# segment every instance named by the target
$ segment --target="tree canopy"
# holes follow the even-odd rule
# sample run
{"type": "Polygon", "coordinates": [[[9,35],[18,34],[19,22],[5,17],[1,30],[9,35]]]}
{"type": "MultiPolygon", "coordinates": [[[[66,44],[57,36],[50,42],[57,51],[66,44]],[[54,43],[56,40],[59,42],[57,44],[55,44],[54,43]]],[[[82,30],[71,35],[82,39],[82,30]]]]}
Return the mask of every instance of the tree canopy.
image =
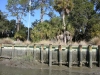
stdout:
{"type": "MultiPolygon", "coordinates": [[[[6,6],[7,10],[12,14],[9,15],[16,17],[17,20],[13,20],[15,19],[9,21],[7,18],[7,14],[6,16],[1,10],[0,13],[0,34],[5,33],[10,33],[8,32],[14,33],[13,37],[17,38],[17,37],[23,40],[27,39],[27,29],[21,21],[24,15],[25,16],[26,16],[27,12],[28,14],[30,9],[31,15],[36,15],[38,14],[33,12],[35,11],[33,10],[40,10],[40,19],[38,19],[32,22],[32,24],[30,32],[30,36],[31,40],[35,42],[37,41],[44,40],[42,39],[48,40],[55,39],[57,35],[59,35],[65,33],[63,32],[67,30],[72,34],[73,40],[74,41],[79,41],[84,40],[88,41],[92,38],[95,37],[99,37],[100,39],[100,0],[24,0],[8,0],[8,2],[6,6]],[[49,15],[51,18],[48,20],[44,20],[43,22],[43,18],[45,14],[49,15]],[[56,15],[55,11],[59,13],[60,15],[61,16],[56,15]],[[31,1],[31,5],[29,5],[29,2],[31,1]]],[[[5,34],[1,35],[4,36],[5,34]]],[[[33,17],[35,16],[31,16],[33,17]]]]}

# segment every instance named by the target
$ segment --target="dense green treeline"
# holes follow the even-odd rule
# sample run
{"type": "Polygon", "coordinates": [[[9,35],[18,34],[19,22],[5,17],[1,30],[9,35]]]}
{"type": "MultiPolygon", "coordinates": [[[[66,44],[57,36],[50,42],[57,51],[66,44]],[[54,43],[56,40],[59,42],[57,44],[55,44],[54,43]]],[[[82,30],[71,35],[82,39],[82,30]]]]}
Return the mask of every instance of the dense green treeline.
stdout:
{"type": "Polygon", "coordinates": [[[96,34],[96,30],[98,31],[98,29],[97,28],[99,27],[100,29],[100,25],[95,29],[95,31],[93,30],[94,28],[92,27],[96,24],[99,24],[100,22],[100,14],[96,12],[98,11],[94,10],[95,8],[96,10],[95,6],[91,1],[87,0],[73,0],[74,4],[74,8],[72,12],[71,13],[70,17],[68,18],[71,20],[69,20],[72,24],[76,30],[75,33],[74,37],[76,37],[75,41],[76,40],[83,39],[88,40],[96,36],[98,36],[97,32],[96,34]],[[80,31],[80,29],[81,30],[81,34],[80,31]],[[81,39],[80,37],[81,35],[81,39]],[[79,34],[80,33],[80,36],[79,34]],[[93,34],[95,35],[92,35],[93,34]]]}
{"type": "Polygon", "coordinates": [[[5,15],[1,10],[0,13],[0,38],[4,38],[8,37],[17,39],[18,38],[22,39],[20,40],[24,40],[28,37],[26,37],[27,33],[27,27],[25,27],[23,23],[20,23],[20,31],[17,32],[17,29],[16,31],[17,27],[16,20],[12,19],[13,20],[9,20],[7,19],[7,15],[5,15]]]}
{"type": "MultiPolygon", "coordinates": [[[[72,11],[69,13],[69,17],[67,14],[65,20],[66,24],[65,22],[66,26],[66,30],[70,31],[73,37],[73,41],[77,41],[84,40],[88,41],[94,37],[100,37],[100,18],[99,7],[97,10],[96,6],[97,8],[96,4],[98,5],[100,2],[100,0],[98,0],[94,2],[92,1],[94,0],[88,1],[90,0],[73,0],[73,5],[74,3],[72,11]]],[[[49,26],[51,27],[52,25],[52,31],[51,29],[52,35],[50,35],[49,39],[51,39],[51,37],[53,38],[54,38],[58,35],[56,34],[60,34],[63,33],[64,28],[62,27],[64,27],[63,24],[62,17],[55,17],[53,18],[49,20],[49,25],[48,24],[47,20],[46,22],[45,20],[43,23],[47,22],[48,27],[49,26]],[[51,21],[53,21],[56,23],[51,23],[51,21]],[[58,18],[59,19],[61,20],[55,20],[58,18]],[[53,28],[57,28],[55,29],[53,30],[53,28]],[[55,33],[52,32],[53,31],[55,31],[55,33]],[[57,25],[61,24],[60,25],[60,26],[57,25]],[[56,19],[53,19],[55,18],[56,18],[56,19]]],[[[38,30],[38,28],[41,28],[40,33],[37,33],[37,35],[42,33],[42,31],[41,24],[38,23],[36,27],[33,28],[31,37],[32,37],[35,42],[35,39],[40,40],[39,39],[39,38],[42,39],[48,39],[49,38],[43,38],[37,37],[36,36],[36,39],[34,34],[36,29],[36,32],[40,32],[38,30]]],[[[46,34],[44,35],[49,34],[50,34],[48,30],[48,34],[47,32],[45,33],[42,34],[46,34]]],[[[47,30],[46,26],[45,27],[47,30]]],[[[60,15],[62,15],[61,13],[60,15]]]]}
{"type": "MultiPolygon", "coordinates": [[[[95,37],[99,37],[100,39],[100,0],[31,0],[31,5],[28,4],[30,0],[17,0],[19,1],[13,0],[8,0],[8,4],[6,5],[7,9],[12,15],[12,16],[16,17],[17,21],[13,20],[10,21],[6,19],[7,15],[4,15],[4,14],[1,10],[0,15],[0,34],[10,31],[8,32],[12,35],[13,33],[13,36],[9,36],[10,37],[19,38],[21,40],[27,40],[27,27],[25,27],[21,21],[23,18],[23,17],[27,15],[26,13],[29,13],[29,10],[31,14],[34,18],[34,14],[35,15],[37,14],[33,12],[36,10],[40,10],[40,20],[37,20],[33,22],[30,30],[30,40],[34,42],[42,40],[49,40],[56,39],[56,36],[60,34],[62,34],[66,31],[68,31],[70,32],[72,37],[73,37],[73,41],[79,41],[83,40],[88,41],[93,38],[95,37]],[[51,18],[48,20],[43,21],[43,19],[44,15],[47,15],[51,18]],[[57,16],[55,12],[54,14],[54,11],[58,12],[60,15],[61,16],[57,16]]],[[[1,36],[0,37],[5,37],[3,36],[5,35],[1,36]]],[[[7,37],[9,35],[5,36],[7,37]]]]}

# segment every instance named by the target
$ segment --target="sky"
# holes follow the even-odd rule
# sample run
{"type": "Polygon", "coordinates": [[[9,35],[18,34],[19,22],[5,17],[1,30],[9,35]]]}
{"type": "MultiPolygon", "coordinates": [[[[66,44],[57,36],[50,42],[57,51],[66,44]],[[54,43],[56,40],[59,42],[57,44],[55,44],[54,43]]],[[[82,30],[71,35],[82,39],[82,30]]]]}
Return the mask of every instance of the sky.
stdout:
{"type": "MultiPolygon", "coordinates": [[[[36,19],[39,20],[40,18],[40,10],[35,10],[34,13],[35,11],[35,15],[34,16],[30,16],[30,21],[29,18],[29,12],[25,18],[24,16],[22,21],[23,23],[26,27],[31,27],[32,21],[33,23],[36,19]]],[[[0,9],[2,12],[9,13],[6,9],[6,6],[5,5],[7,4],[7,0],[0,0],[0,9]]],[[[16,21],[16,18],[11,16],[8,16],[7,19],[10,20],[15,19],[16,21]]],[[[49,20],[49,18],[46,14],[44,17],[44,20],[49,20]]],[[[60,15],[58,13],[55,14],[60,15]]]]}

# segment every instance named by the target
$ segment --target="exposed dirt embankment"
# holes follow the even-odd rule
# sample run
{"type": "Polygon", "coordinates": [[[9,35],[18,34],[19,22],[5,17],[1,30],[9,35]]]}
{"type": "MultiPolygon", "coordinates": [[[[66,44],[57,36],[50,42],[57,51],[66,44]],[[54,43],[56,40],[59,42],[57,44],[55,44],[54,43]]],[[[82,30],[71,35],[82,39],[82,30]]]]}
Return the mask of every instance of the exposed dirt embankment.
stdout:
{"type": "Polygon", "coordinates": [[[0,59],[0,64],[4,64],[4,65],[13,67],[26,68],[32,68],[37,65],[37,66],[41,65],[38,61],[34,60],[35,61],[31,60],[30,60],[25,57],[26,58],[19,58],[15,59],[17,58],[13,59],[0,59]]]}
{"type": "Polygon", "coordinates": [[[88,74],[88,75],[92,74],[90,75],[100,75],[100,67],[94,66],[93,67],[93,68],[86,67],[82,67],[74,66],[72,68],[68,68],[70,67],[64,65],[60,66],[56,65],[51,65],[53,66],[49,67],[48,64],[42,64],[39,62],[35,60],[29,60],[28,62],[28,58],[26,61],[26,57],[25,59],[0,59],[0,64],[1,64],[11,67],[25,68],[28,69],[48,69],[57,70],[61,70],[70,72],[74,73],[78,73],[86,75],[88,74]]]}

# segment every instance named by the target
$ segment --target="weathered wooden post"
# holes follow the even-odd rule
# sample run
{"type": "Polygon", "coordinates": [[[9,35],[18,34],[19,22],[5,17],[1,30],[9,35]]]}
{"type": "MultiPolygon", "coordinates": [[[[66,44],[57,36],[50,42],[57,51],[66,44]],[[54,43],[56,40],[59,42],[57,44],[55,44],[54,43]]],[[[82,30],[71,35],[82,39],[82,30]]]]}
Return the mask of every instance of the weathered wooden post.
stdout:
{"type": "Polygon", "coordinates": [[[98,67],[100,67],[100,45],[98,45],[98,67]]]}
{"type": "Polygon", "coordinates": [[[0,44],[0,57],[2,54],[2,44],[0,44]]]}
{"type": "Polygon", "coordinates": [[[30,47],[28,43],[27,46],[27,56],[29,56],[30,58],[31,54],[30,47]]]}
{"type": "Polygon", "coordinates": [[[28,56],[29,56],[29,52],[28,49],[29,51],[29,46],[27,45],[26,47],[27,51],[26,49],[27,55],[28,56]]]}
{"type": "Polygon", "coordinates": [[[92,45],[89,45],[89,67],[92,68],[92,45]]]}
{"type": "Polygon", "coordinates": [[[15,53],[14,49],[15,51],[14,46],[13,44],[12,46],[12,57],[10,58],[14,58],[14,54],[15,56],[14,52],[15,53]]]}
{"type": "Polygon", "coordinates": [[[52,66],[52,44],[50,44],[49,47],[49,66],[52,66]]]}
{"type": "Polygon", "coordinates": [[[43,56],[44,50],[44,46],[45,45],[41,44],[41,49],[40,54],[41,52],[40,57],[41,59],[41,63],[43,63],[43,56]]]}
{"type": "Polygon", "coordinates": [[[33,50],[34,60],[36,60],[36,51],[35,53],[36,49],[36,44],[34,44],[33,50]]]}
{"type": "Polygon", "coordinates": [[[69,68],[73,67],[72,66],[72,45],[69,45],[69,68]]]}
{"type": "Polygon", "coordinates": [[[61,45],[59,45],[59,49],[58,54],[59,52],[58,57],[59,55],[58,59],[59,57],[59,66],[62,66],[62,50],[61,45]]]}
{"type": "Polygon", "coordinates": [[[82,45],[79,45],[79,66],[82,67],[82,45]]]}

